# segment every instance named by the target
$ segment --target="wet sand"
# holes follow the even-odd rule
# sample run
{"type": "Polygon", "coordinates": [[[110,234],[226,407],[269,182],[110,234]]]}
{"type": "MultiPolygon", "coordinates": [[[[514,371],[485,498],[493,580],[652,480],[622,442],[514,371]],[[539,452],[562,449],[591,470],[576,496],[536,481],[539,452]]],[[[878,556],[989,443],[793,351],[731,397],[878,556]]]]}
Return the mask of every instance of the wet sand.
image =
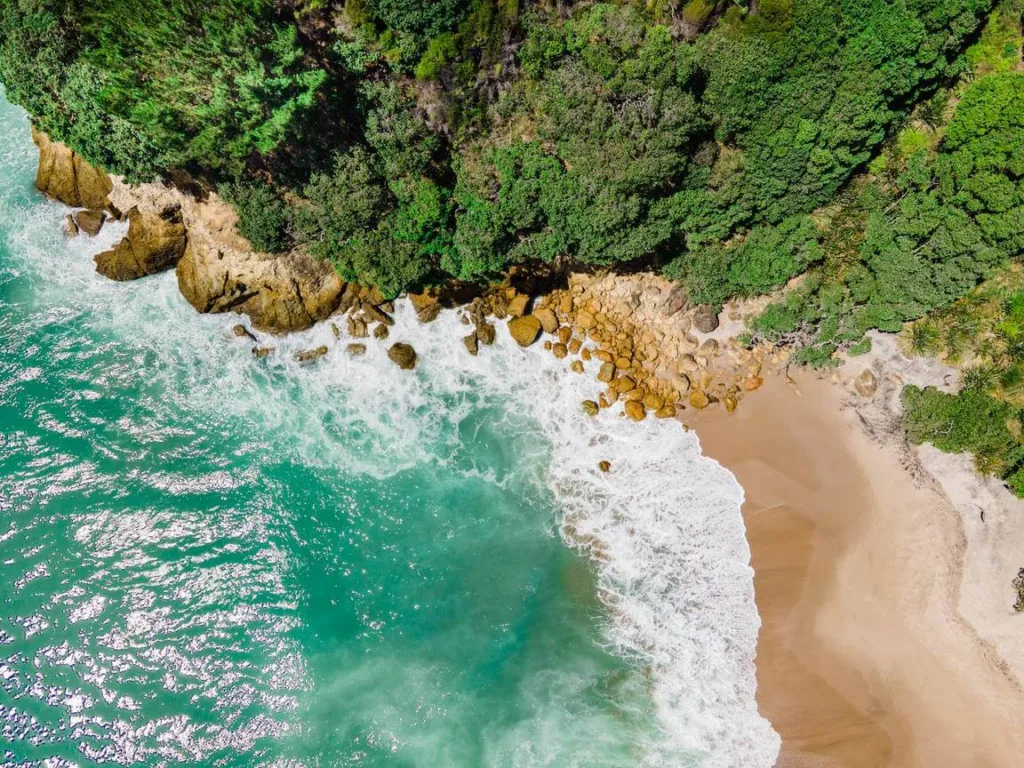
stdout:
{"type": "Polygon", "coordinates": [[[744,513],[755,573],[756,600],[763,623],[758,644],[758,704],[784,741],[777,768],[897,767],[902,768],[1018,768],[1024,764],[1024,693],[1014,675],[957,611],[966,543],[960,516],[930,477],[910,472],[897,445],[882,445],[867,436],[853,411],[840,409],[841,387],[805,374],[797,379],[801,395],[775,375],[731,416],[716,408],[692,417],[706,453],[730,469],[746,490],[744,513]]]}

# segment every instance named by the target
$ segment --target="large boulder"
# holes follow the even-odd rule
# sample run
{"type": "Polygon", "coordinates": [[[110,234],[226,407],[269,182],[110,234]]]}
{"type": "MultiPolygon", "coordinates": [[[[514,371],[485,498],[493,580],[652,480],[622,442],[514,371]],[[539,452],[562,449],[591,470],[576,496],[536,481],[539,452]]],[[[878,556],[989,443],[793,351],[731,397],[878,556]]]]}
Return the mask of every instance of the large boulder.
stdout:
{"type": "Polygon", "coordinates": [[[177,266],[176,273],[180,291],[194,308],[203,313],[237,312],[247,314],[256,329],[273,333],[284,333],[306,329],[331,315],[338,306],[345,286],[331,265],[298,252],[274,256],[229,248],[220,248],[208,241],[199,244],[189,237],[188,246],[177,266]]]}
{"type": "Polygon", "coordinates": [[[166,209],[162,214],[142,213],[136,206],[128,212],[129,229],[127,234],[115,248],[94,256],[97,272],[111,279],[121,281],[135,279],[172,268],[182,257],[186,249],[186,232],[178,210],[173,208],[166,209]]]}
{"type": "Polygon", "coordinates": [[[91,165],[66,145],[51,141],[49,137],[33,127],[31,136],[39,149],[40,156],[36,179],[36,187],[45,194],[69,206],[96,209],[102,209],[107,205],[112,186],[111,178],[103,171],[91,165]]]}
{"type": "Polygon", "coordinates": [[[392,345],[387,354],[390,359],[403,370],[411,370],[415,368],[417,364],[417,354],[415,350],[411,345],[399,342],[392,345]]]}
{"type": "Polygon", "coordinates": [[[702,304],[696,307],[693,316],[693,326],[699,333],[710,333],[714,331],[718,328],[719,323],[717,314],[710,304],[702,304]]]}
{"type": "Polygon", "coordinates": [[[509,331],[514,340],[521,346],[525,347],[534,343],[541,332],[541,322],[533,315],[527,315],[516,317],[509,321],[508,325],[509,331]]]}

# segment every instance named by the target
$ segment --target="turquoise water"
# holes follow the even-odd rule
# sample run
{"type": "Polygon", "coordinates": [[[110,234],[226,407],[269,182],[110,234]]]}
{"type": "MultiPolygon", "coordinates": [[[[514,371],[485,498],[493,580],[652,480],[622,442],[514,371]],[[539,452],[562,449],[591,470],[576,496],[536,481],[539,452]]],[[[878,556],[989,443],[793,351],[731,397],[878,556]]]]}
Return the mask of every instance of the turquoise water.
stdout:
{"type": "Polygon", "coordinates": [[[463,352],[455,314],[421,327],[400,307],[394,337],[414,341],[424,362],[414,374],[398,373],[377,346],[357,360],[334,348],[326,361],[305,368],[290,361],[293,350],[334,340],[324,327],[278,342],[279,355],[259,362],[229,330],[236,318],[196,315],[178,295],[172,273],[120,285],[94,275],[90,256],[121,236],[113,225],[96,240],[62,238],[63,209],[32,190],[35,158],[24,113],[0,102],[0,647],[0,754],[5,765],[394,766],[769,766],[778,742],[753,705],[753,642],[757,627],[735,480],[701,455],[695,439],[674,425],[650,426],[661,438],[610,422],[592,428],[574,414],[578,398],[558,360],[502,343],[473,361],[463,352]],[[598,455],[624,468],[619,481],[595,470],[598,455]]]}

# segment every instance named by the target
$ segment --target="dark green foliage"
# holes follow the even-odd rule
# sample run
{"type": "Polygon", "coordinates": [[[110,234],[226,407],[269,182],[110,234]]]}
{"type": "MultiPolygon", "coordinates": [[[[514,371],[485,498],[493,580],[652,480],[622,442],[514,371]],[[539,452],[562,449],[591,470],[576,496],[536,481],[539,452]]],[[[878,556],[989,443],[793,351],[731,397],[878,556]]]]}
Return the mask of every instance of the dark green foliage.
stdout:
{"type": "Polygon", "coordinates": [[[290,137],[293,123],[314,105],[327,73],[306,65],[295,27],[282,21],[270,0],[179,0],[157,3],[135,0],[71,3],[64,0],[17,0],[0,9],[0,73],[13,99],[25,101],[38,125],[57,138],[66,141],[95,162],[133,178],[146,178],[171,168],[236,172],[252,157],[270,155],[290,137]]]}
{"type": "MultiPolygon", "coordinates": [[[[805,336],[808,324],[821,320],[820,351],[856,341],[866,327],[893,327],[962,291],[1019,240],[1013,157],[988,161],[1000,151],[963,124],[936,162],[927,132],[906,133],[890,167],[897,193],[863,208],[862,244],[842,249],[845,261],[826,255],[842,228],[814,225],[807,214],[827,203],[896,130],[913,105],[962,69],[967,40],[981,25],[991,0],[762,0],[755,15],[736,4],[722,16],[721,4],[605,3],[567,7],[493,0],[169,0],[10,0],[0,6],[0,75],[11,98],[28,106],[39,126],[108,169],[139,179],[179,169],[229,190],[248,236],[268,249],[301,244],[334,261],[349,278],[378,282],[392,293],[414,282],[444,278],[487,279],[520,262],[663,267],[706,302],[771,291],[807,267],[820,263],[824,275],[808,304],[780,311],[777,321],[805,336]],[[673,18],[705,33],[691,44],[674,35],[673,18]],[[897,215],[886,206],[902,195],[897,215]]],[[[1012,36],[997,24],[983,34],[971,61],[1009,62],[1012,36]]],[[[919,110],[941,121],[941,109],[919,110]]]]}
{"type": "Polygon", "coordinates": [[[289,213],[285,203],[273,188],[265,184],[249,184],[233,183],[220,186],[220,191],[223,197],[235,207],[238,213],[238,230],[256,249],[271,253],[283,250],[288,244],[286,230],[289,219],[289,213]]]}
{"type": "MultiPolygon", "coordinates": [[[[914,320],[965,295],[995,267],[1024,249],[1024,75],[1018,73],[995,74],[977,81],[964,93],[936,154],[923,145],[907,158],[901,172],[890,186],[870,185],[855,203],[863,220],[863,235],[854,253],[829,264],[814,288],[788,297],[786,306],[757,321],[756,329],[769,338],[792,332],[792,323],[777,320],[799,314],[799,324],[815,341],[801,356],[818,363],[828,361],[833,351],[858,340],[869,329],[898,332],[906,321],[914,320]]],[[[927,325],[910,331],[920,353],[928,353],[932,345],[926,342],[927,325]]],[[[970,335],[969,327],[955,332],[970,335]]]]}

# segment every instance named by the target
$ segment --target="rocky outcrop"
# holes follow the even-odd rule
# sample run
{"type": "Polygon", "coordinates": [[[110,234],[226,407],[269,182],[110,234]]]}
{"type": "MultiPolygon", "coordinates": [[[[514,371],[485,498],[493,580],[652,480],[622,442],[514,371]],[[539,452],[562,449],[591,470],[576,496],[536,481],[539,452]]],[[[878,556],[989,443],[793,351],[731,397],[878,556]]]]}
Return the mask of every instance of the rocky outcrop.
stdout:
{"type": "Polygon", "coordinates": [[[102,209],[106,206],[113,185],[110,177],[103,171],[92,166],[78,154],[65,145],[51,140],[48,136],[32,127],[32,137],[40,152],[40,160],[36,178],[36,187],[45,194],[69,206],[102,209]]]}
{"type": "Polygon", "coordinates": [[[176,274],[181,293],[194,308],[203,313],[238,312],[247,314],[256,329],[273,333],[282,333],[303,330],[328,317],[338,306],[344,285],[331,266],[299,253],[275,256],[210,248],[189,238],[188,247],[177,265],[176,274]]]}
{"type": "Polygon", "coordinates": [[[304,330],[329,317],[339,306],[345,286],[331,265],[297,251],[277,256],[257,252],[236,231],[237,216],[231,206],[212,192],[199,199],[172,186],[156,183],[131,187],[115,177],[110,197],[113,204],[124,211],[134,207],[147,214],[156,214],[169,208],[179,208],[188,242],[177,264],[176,274],[180,290],[186,299],[196,310],[206,313],[236,312],[248,315],[254,328],[259,331],[282,333],[304,330]]]}
{"type": "Polygon", "coordinates": [[[186,233],[179,211],[174,208],[168,208],[159,214],[143,213],[136,206],[128,212],[129,229],[127,234],[115,248],[94,256],[97,272],[111,279],[121,281],[135,279],[172,268],[178,263],[186,249],[186,233]]]}

